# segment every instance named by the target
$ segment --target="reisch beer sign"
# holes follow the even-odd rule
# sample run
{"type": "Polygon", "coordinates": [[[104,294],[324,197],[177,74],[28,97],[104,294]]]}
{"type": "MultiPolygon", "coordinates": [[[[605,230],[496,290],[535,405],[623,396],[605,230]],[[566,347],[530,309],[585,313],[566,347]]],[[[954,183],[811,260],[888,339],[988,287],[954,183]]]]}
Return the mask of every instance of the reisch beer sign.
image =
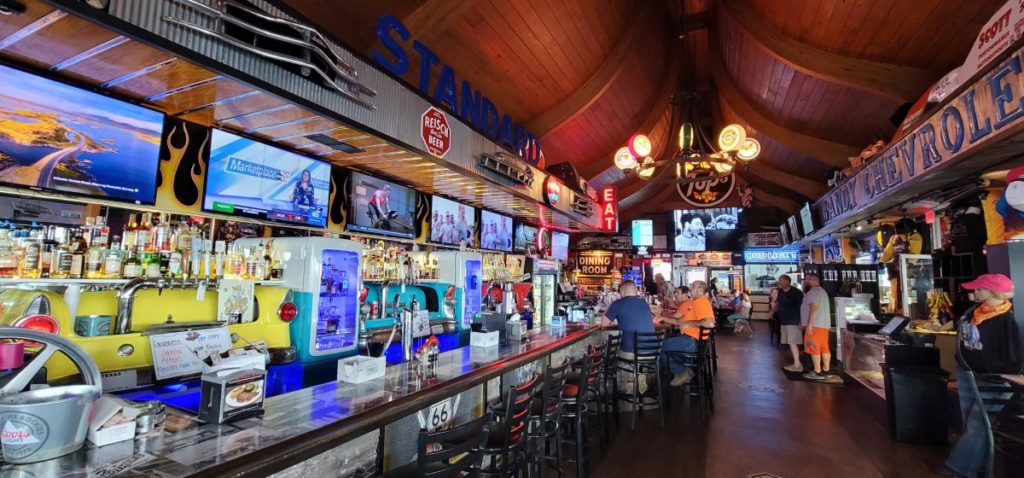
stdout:
{"type": "Polygon", "coordinates": [[[692,182],[676,184],[676,189],[684,201],[692,205],[700,208],[713,207],[725,201],[732,193],[735,188],[735,173],[731,173],[725,176],[719,176],[712,166],[696,167],[692,169],[688,165],[686,178],[705,178],[692,182]]]}

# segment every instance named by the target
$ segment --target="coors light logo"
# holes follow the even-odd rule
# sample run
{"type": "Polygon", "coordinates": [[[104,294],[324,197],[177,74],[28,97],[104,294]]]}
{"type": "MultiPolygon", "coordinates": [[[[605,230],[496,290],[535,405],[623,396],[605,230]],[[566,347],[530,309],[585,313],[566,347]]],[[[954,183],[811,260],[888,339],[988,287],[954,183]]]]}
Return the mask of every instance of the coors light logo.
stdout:
{"type": "Polygon", "coordinates": [[[3,415],[0,420],[3,424],[0,430],[0,442],[2,446],[4,457],[11,459],[18,459],[26,457],[38,451],[47,440],[49,432],[47,423],[37,416],[25,413],[16,412],[3,415]]]}

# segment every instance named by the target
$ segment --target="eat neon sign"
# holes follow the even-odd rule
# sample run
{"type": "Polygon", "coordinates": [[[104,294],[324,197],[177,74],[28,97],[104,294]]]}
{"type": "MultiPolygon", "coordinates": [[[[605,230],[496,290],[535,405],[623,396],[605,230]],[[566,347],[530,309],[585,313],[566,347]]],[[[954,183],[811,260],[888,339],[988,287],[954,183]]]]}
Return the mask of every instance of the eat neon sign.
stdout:
{"type": "Polygon", "coordinates": [[[603,229],[607,231],[617,232],[619,228],[618,219],[617,191],[615,187],[606,187],[601,189],[601,224],[603,229]]]}

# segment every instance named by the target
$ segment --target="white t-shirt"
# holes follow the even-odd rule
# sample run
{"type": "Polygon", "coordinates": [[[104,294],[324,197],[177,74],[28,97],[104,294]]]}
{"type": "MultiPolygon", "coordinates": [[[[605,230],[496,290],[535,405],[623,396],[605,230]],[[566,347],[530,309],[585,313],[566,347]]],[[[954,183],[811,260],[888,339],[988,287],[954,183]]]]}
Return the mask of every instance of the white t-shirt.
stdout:
{"type": "Polygon", "coordinates": [[[809,321],[814,327],[822,328],[831,328],[831,323],[829,295],[820,287],[814,287],[804,295],[803,301],[801,307],[801,325],[807,325],[809,321]],[[810,304],[817,304],[815,317],[809,317],[810,304]]]}

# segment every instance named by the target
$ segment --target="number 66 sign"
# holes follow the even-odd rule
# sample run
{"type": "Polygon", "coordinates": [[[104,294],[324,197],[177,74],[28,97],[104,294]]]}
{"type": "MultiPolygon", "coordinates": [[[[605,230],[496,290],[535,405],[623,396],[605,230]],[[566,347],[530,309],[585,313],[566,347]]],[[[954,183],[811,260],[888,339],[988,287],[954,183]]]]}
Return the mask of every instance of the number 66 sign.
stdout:
{"type": "Polygon", "coordinates": [[[434,432],[450,428],[460,400],[461,394],[441,401],[431,406],[425,418],[422,411],[417,413],[417,417],[421,428],[425,428],[429,432],[434,432]]]}

